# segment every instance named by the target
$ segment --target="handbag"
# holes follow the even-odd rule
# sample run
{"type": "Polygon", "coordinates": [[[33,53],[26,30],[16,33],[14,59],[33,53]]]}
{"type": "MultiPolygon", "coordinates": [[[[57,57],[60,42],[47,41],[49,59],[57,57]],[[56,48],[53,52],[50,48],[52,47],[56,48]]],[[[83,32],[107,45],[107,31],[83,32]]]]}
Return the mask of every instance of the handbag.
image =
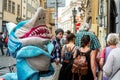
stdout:
{"type": "Polygon", "coordinates": [[[73,55],[73,51],[75,47],[75,46],[69,51],[67,51],[67,46],[65,44],[64,51],[65,49],[64,54],[64,60],[72,60],[73,55]]]}

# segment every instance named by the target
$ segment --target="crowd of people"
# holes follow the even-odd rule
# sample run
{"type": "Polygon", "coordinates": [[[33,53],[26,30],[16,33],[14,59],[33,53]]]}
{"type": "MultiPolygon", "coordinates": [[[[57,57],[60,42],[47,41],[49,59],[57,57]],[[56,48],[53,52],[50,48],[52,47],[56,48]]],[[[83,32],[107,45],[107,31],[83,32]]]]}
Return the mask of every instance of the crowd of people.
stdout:
{"type": "MultiPolygon", "coordinates": [[[[102,48],[100,43],[97,37],[94,33],[90,31],[90,27],[89,24],[85,23],[80,27],[79,33],[78,31],[75,35],[75,33],[72,33],[69,29],[65,34],[65,36],[63,40],[64,30],[60,28],[58,28],[55,32],[55,36],[52,35],[51,43],[52,42],[54,46],[54,48],[51,54],[52,56],[52,60],[51,58],[52,65],[55,71],[50,80],[98,80],[99,77],[102,80],[119,80],[120,78],[120,63],[119,65],[120,57],[120,34],[114,33],[109,33],[106,40],[107,44],[104,48],[102,48]],[[73,73],[72,70],[73,63],[75,59],[80,53],[84,53],[85,54],[88,68],[87,74],[83,75],[79,75],[78,73],[73,73]],[[72,57],[70,59],[66,59],[65,56],[65,52],[70,52],[72,53],[72,57]],[[98,76],[99,71],[102,71],[102,75],[100,76],[98,76]],[[97,59],[97,57],[100,52],[99,59],[97,59]],[[74,78],[73,76],[74,74],[74,78]]],[[[3,48],[3,45],[4,43],[6,48],[7,46],[8,37],[4,38],[3,39],[2,33],[0,36],[0,46],[2,55],[5,55],[3,48]]],[[[7,50],[6,55],[10,55],[9,52],[9,50],[7,50]]]]}
{"type": "MultiPolygon", "coordinates": [[[[68,30],[66,34],[66,39],[64,40],[62,40],[63,34],[64,36],[64,32],[62,29],[58,29],[55,31],[56,35],[55,35],[53,40],[52,38],[52,43],[54,44],[55,50],[53,50],[52,55],[53,56],[52,61],[54,66],[55,72],[53,77],[52,80],[79,80],[81,77],[81,80],[98,80],[99,77],[101,77],[101,80],[111,80],[116,74],[120,74],[118,73],[120,69],[119,58],[120,60],[119,51],[120,53],[119,42],[119,38],[117,33],[112,33],[108,34],[107,39],[107,43],[106,47],[102,48],[100,43],[97,37],[93,32],[89,31],[90,29],[89,25],[86,23],[85,23],[80,27],[80,31],[76,33],[77,34],[72,33],[68,30]],[[78,53],[77,50],[78,50],[81,52],[86,54],[86,59],[88,63],[88,71],[86,75],[82,75],[80,78],[78,74],[73,75],[75,76],[74,77],[73,79],[72,67],[73,61],[76,57],[78,53]],[[70,60],[66,60],[65,57],[65,53],[66,51],[69,52],[71,51],[72,53],[72,57],[70,60]],[[98,71],[102,71],[103,74],[100,76],[96,75],[100,72],[98,71]],[[100,52],[99,59],[97,59],[97,57],[100,52]],[[61,45],[61,40],[64,41],[61,45]]],[[[113,80],[117,80],[120,79],[120,77],[117,77],[117,79],[113,79],[113,80]]]]}

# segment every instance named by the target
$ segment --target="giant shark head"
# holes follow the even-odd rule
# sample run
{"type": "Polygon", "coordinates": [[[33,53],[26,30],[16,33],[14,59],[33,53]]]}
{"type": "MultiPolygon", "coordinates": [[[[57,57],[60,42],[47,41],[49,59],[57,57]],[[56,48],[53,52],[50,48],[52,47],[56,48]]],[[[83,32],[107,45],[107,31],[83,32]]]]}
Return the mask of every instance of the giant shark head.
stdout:
{"type": "Polygon", "coordinates": [[[7,23],[6,25],[8,30],[9,36],[8,47],[12,54],[13,52],[13,54],[17,51],[22,47],[24,46],[28,46],[30,45],[38,47],[46,51],[47,50],[46,48],[46,44],[47,46],[48,42],[50,42],[51,37],[51,33],[49,29],[46,27],[45,20],[45,12],[43,8],[41,7],[39,7],[36,12],[34,16],[29,20],[22,21],[17,24],[17,25],[13,23],[7,23]],[[16,46],[18,47],[15,47],[16,46]]]}
{"type": "Polygon", "coordinates": [[[40,6],[37,10],[37,11],[31,20],[20,22],[16,27],[15,31],[15,35],[23,45],[23,46],[33,44],[31,45],[36,45],[36,46],[45,44],[47,44],[45,43],[49,41],[51,37],[50,30],[46,27],[45,23],[45,19],[46,17],[44,9],[41,7],[40,6]]]}

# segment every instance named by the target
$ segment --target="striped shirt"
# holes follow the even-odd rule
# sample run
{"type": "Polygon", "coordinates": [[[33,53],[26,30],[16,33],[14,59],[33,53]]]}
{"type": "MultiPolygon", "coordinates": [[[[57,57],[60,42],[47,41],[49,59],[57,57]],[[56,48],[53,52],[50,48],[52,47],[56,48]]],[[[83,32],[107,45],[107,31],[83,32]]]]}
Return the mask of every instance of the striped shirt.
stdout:
{"type": "Polygon", "coordinates": [[[76,46],[77,46],[81,47],[81,40],[84,34],[85,35],[89,35],[90,37],[91,42],[90,47],[93,51],[94,50],[97,49],[101,47],[100,43],[97,37],[97,36],[92,33],[85,30],[83,30],[78,33],[76,33],[76,43],[75,41],[76,46]]]}

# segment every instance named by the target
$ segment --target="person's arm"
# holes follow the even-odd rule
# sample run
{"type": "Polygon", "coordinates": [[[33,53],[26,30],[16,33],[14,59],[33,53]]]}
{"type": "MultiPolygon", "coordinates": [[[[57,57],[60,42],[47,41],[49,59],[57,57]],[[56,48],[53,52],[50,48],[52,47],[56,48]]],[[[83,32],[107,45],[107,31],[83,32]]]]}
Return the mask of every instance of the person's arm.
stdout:
{"type": "Polygon", "coordinates": [[[96,80],[97,76],[96,78],[96,62],[97,50],[92,50],[91,53],[90,58],[91,62],[90,60],[91,64],[91,69],[93,74],[94,80],[96,80]]]}
{"type": "Polygon", "coordinates": [[[100,58],[99,64],[100,66],[101,71],[102,70],[104,63],[104,58],[100,58]]]}
{"type": "Polygon", "coordinates": [[[75,59],[77,55],[77,51],[76,48],[73,54],[73,59],[75,59]]]}
{"type": "Polygon", "coordinates": [[[104,64],[105,58],[105,48],[104,48],[101,53],[100,56],[100,62],[99,60],[100,69],[102,69],[104,64]]]}
{"type": "Polygon", "coordinates": [[[111,76],[113,69],[114,58],[113,54],[117,54],[116,51],[112,50],[109,54],[106,61],[105,65],[103,67],[103,75],[104,77],[108,77],[109,78],[111,76]]]}
{"type": "Polygon", "coordinates": [[[61,52],[61,56],[63,59],[64,55],[64,52],[65,44],[62,48],[61,52]]]}

